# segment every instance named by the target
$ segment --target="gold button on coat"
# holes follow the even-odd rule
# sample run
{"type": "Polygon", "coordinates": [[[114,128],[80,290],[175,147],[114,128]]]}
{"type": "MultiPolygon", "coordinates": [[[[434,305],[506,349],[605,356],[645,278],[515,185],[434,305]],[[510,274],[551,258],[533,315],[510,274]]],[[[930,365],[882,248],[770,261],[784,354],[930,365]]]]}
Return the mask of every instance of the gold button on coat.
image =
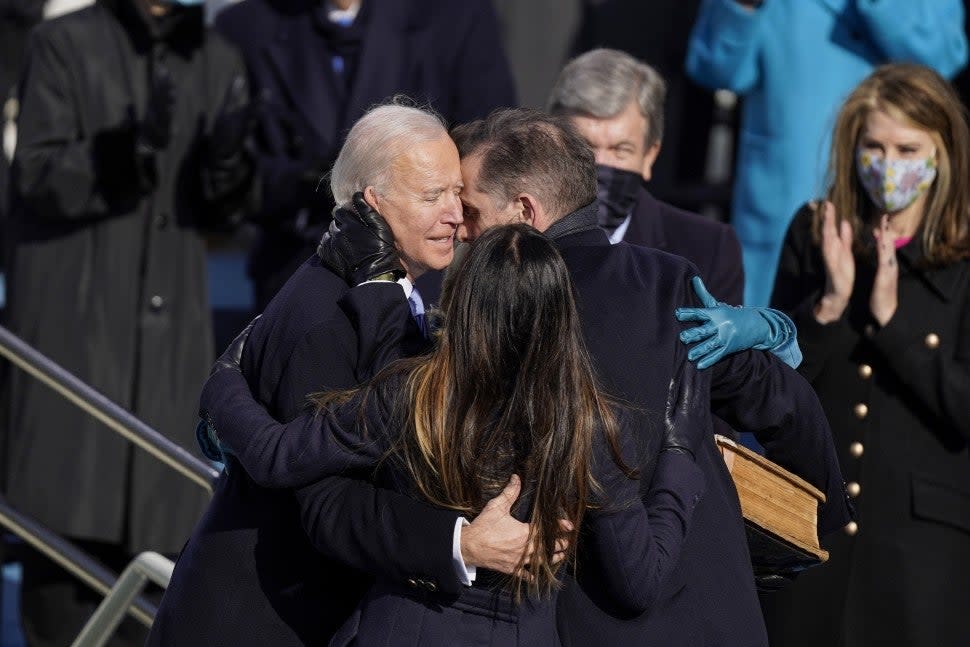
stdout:
{"type": "Polygon", "coordinates": [[[852,536],[856,535],[859,529],[858,525],[855,521],[851,521],[844,527],[844,531],[847,535],[852,536]]]}
{"type": "Polygon", "coordinates": [[[858,497],[861,491],[861,487],[859,483],[855,482],[851,482],[847,484],[846,489],[848,495],[853,498],[858,497]]]}
{"type": "Polygon", "coordinates": [[[868,411],[868,406],[863,403],[859,403],[854,406],[853,410],[856,417],[861,420],[867,417],[868,411]]]}
{"type": "Polygon", "coordinates": [[[862,456],[864,452],[864,447],[862,443],[858,442],[854,442],[850,445],[849,449],[851,456],[855,458],[858,458],[862,456]]]}
{"type": "Polygon", "coordinates": [[[867,379],[872,376],[873,370],[871,366],[867,364],[861,364],[858,369],[858,373],[861,379],[867,379]]]}
{"type": "Polygon", "coordinates": [[[931,349],[935,349],[939,347],[940,341],[939,336],[935,333],[929,333],[925,338],[924,342],[927,348],[931,349]]]}

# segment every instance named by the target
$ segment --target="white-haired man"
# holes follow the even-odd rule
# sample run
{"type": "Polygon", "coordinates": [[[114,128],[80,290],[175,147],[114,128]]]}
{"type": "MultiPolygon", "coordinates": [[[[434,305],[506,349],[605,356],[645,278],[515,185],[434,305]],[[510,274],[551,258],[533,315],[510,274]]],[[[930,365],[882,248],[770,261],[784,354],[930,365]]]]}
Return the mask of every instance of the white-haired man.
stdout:
{"type": "MultiPolygon", "coordinates": [[[[457,513],[439,510],[348,477],[328,479],[325,500],[325,524],[316,524],[315,542],[306,537],[294,491],[261,488],[231,455],[208,510],[183,551],[153,627],[149,645],[199,644],[280,645],[325,644],[352,612],[369,581],[363,570],[442,591],[462,586],[466,565],[511,570],[522,551],[529,528],[508,516],[508,507],[518,494],[511,486],[492,506],[463,531],[457,513]],[[428,564],[427,555],[434,555],[434,568],[416,571],[411,564],[428,564]],[[397,540],[383,543],[375,527],[397,540]]],[[[352,287],[379,278],[400,278],[419,326],[424,306],[410,283],[428,269],[441,270],[452,261],[455,233],[462,222],[461,175],[458,153],[441,120],[432,113],[398,104],[375,107],[353,126],[333,168],[330,181],[338,206],[330,235],[277,294],[252,329],[240,362],[258,399],[280,420],[291,420],[301,412],[310,393],[351,387],[370,376],[371,365],[358,354],[368,331],[353,310],[353,295],[363,289],[387,289],[387,284],[352,287]]]]}

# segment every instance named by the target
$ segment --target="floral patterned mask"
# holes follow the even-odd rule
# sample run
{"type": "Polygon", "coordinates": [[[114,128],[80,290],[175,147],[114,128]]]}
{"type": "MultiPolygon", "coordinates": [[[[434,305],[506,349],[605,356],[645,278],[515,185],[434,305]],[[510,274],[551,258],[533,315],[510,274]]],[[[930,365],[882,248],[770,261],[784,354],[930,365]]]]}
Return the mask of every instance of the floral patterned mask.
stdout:
{"type": "Polygon", "coordinates": [[[873,202],[880,211],[893,213],[904,209],[913,203],[933,182],[937,174],[935,153],[926,159],[903,159],[887,160],[859,148],[856,153],[856,167],[859,179],[873,202]]]}

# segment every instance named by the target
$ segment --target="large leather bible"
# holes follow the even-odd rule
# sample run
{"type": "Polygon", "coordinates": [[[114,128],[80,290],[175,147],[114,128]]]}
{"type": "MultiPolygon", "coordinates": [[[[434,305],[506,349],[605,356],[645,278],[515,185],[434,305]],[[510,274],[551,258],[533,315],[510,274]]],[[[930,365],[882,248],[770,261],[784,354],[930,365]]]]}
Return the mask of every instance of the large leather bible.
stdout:
{"type": "Polygon", "coordinates": [[[736,487],[741,504],[755,576],[779,575],[790,576],[806,568],[820,564],[827,560],[829,554],[819,546],[817,526],[818,504],[825,501],[824,494],[807,482],[760,455],[723,436],[716,435],[715,439],[736,487]]]}

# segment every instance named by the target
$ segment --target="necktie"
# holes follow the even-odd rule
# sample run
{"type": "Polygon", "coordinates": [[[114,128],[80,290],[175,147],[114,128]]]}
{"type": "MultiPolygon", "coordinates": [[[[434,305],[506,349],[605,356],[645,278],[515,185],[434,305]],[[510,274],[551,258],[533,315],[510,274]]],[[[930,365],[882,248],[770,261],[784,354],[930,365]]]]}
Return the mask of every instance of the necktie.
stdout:
{"type": "Polygon", "coordinates": [[[417,289],[413,289],[410,296],[408,297],[408,301],[412,316],[423,336],[427,338],[427,334],[425,318],[425,310],[423,301],[417,289]]]}

